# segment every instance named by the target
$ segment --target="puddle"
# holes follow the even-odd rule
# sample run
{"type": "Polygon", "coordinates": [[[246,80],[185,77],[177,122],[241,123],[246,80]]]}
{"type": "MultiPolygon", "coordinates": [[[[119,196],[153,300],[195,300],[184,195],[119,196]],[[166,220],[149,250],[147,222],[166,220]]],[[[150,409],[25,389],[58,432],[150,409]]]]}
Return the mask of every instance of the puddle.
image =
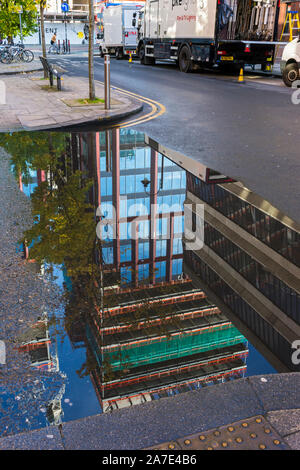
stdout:
{"type": "Polygon", "coordinates": [[[0,365],[0,436],[124,408],[250,375],[299,370],[291,345],[300,321],[299,283],[299,229],[298,225],[240,184],[203,166],[190,173],[184,170],[184,158],[154,142],[143,134],[130,129],[115,129],[101,132],[62,133],[56,132],[5,134],[0,135],[1,159],[1,190],[7,194],[2,202],[3,248],[1,259],[1,339],[6,345],[6,356],[0,365]]]}

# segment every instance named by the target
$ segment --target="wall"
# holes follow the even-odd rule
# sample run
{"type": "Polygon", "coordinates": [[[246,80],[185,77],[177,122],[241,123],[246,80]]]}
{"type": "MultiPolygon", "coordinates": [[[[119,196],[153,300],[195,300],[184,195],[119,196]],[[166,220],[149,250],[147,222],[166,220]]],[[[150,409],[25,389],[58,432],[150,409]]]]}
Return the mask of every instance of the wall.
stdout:
{"type": "MultiPolygon", "coordinates": [[[[45,32],[46,44],[50,46],[50,41],[55,31],[56,32],[57,40],[60,40],[61,44],[65,38],[65,24],[62,22],[45,22],[45,32]]],[[[81,22],[72,23],[67,23],[67,38],[71,44],[82,44],[83,39],[78,37],[78,33],[81,32],[84,34],[85,23],[81,22]]],[[[41,44],[40,39],[40,35],[39,31],[31,36],[24,37],[24,44],[31,44],[36,45],[41,44]]],[[[17,42],[18,38],[14,41],[17,42]]],[[[87,40],[84,41],[87,43],[87,40]]]]}

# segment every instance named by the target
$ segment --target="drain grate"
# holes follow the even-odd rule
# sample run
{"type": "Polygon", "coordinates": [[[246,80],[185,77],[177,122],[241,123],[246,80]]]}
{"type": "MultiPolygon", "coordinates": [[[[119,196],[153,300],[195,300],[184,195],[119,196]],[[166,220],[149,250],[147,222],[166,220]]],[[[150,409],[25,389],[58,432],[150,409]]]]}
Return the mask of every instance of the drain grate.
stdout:
{"type": "Polygon", "coordinates": [[[228,450],[286,450],[290,448],[282,439],[270,424],[266,420],[263,416],[258,415],[254,417],[243,420],[224,426],[207,431],[199,433],[155,446],[147,449],[148,450],[228,450]]]}

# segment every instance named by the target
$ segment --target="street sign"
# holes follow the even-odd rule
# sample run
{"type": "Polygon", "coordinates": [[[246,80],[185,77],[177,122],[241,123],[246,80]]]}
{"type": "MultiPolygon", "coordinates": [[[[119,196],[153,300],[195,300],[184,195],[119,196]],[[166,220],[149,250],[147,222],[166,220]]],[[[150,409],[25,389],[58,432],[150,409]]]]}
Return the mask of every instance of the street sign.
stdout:
{"type": "Polygon", "coordinates": [[[67,12],[69,11],[69,7],[68,3],[62,3],[61,5],[61,9],[63,12],[67,12]]]}

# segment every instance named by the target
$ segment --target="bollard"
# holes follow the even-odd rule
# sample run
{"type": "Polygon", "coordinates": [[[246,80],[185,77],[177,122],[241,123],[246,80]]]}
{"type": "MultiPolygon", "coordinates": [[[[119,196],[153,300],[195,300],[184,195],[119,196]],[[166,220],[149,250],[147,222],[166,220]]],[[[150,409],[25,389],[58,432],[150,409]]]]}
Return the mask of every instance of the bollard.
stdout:
{"type": "Polygon", "coordinates": [[[105,109],[109,110],[110,108],[110,56],[109,54],[105,54],[104,59],[104,78],[105,98],[105,109]]]}
{"type": "Polygon", "coordinates": [[[130,51],[129,59],[129,63],[132,63],[132,54],[130,51]]]}

